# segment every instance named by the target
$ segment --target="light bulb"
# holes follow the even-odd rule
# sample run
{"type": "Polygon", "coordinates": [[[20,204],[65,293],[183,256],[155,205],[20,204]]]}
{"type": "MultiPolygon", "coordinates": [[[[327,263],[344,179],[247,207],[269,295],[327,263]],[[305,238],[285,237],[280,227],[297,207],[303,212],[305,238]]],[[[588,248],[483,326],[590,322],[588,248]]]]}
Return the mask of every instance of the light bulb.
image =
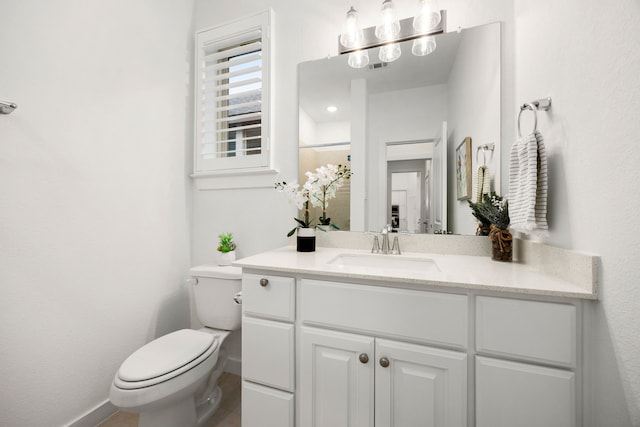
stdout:
{"type": "Polygon", "coordinates": [[[358,50],[353,52],[349,53],[348,61],[348,65],[353,68],[361,68],[366,67],[369,63],[369,58],[367,50],[358,50]]]}
{"type": "Polygon", "coordinates": [[[436,42],[435,37],[431,36],[425,36],[414,40],[412,47],[412,53],[417,56],[424,56],[429,54],[436,50],[436,42]]]}
{"type": "Polygon", "coordinates": [[[399,43],[392,43],[390,44],[384,45],[380,48],[379,55],[379,59],[384,62],[392,62],[398,59],[401,55],[401,49],[399,43]]]}
{"type": "Polygon", "coordinates": [[[385,0],[383,3],[380,14],[381,23],[375,27],[375,36],[380,40],[393,40],[400,32],[400,24],[395,12],[395,8],[391,0],[385,0]]]}
{"type": "Polygon", "coordinates": [[[419,0],[419,9],[413,20],[413,28],[419,33],[425,33],[435,28],[440,23],[441,19],[439,8],[438,10],[437,0],[419,0]]]}
{"type": "Polygon", "coordinates": [[[359,27],[358,22],[359,13],[352,6],[347,13],[347,17],[345,25],[343,31],[340,35],[339,41],[344,47],[349,48],[355,48],[360,47],[362,43],[364,38],[362,29],[359,27]]]}

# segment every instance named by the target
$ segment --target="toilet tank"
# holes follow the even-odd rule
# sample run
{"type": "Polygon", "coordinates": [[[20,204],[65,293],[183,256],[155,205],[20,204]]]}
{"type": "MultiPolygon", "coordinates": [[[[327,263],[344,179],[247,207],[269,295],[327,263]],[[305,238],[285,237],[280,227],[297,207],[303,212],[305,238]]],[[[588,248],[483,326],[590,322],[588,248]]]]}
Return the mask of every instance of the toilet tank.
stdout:
{"type": "Polygon", "coordinates": [[[241,268],[230,266],[203,265],[191,268],[190,273],[193,280],[193,289],[194,301],[197,317],[205,326],[216,329],[229,330],[235,330],[240,329],[241,321],[241,306],[234,301],[234,296],[241,291],[241,268]]]}

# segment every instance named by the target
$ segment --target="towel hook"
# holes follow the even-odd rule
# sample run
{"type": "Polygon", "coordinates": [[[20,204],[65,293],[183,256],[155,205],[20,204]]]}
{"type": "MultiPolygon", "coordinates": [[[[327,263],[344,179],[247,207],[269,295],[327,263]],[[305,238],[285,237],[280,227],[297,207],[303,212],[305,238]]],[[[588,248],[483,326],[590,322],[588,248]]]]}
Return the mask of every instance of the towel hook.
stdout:
{"type": "Polygon", "coordinates": [[[488,143],[490,144],[486,144],[478,146],[476,152],[476,163],[479,163],[478,155],[481,150],[483,154],[483,166],[486,166],[486,151],[494,151],[495,145],[495,143],[488,143]]]}
{"type": "Polygon", "coordinates": [[[9,114],[14,111],[17,107],[18,106],[14,103],[10,102],[0,101],[0,113],[3,114],[9,114]]]}

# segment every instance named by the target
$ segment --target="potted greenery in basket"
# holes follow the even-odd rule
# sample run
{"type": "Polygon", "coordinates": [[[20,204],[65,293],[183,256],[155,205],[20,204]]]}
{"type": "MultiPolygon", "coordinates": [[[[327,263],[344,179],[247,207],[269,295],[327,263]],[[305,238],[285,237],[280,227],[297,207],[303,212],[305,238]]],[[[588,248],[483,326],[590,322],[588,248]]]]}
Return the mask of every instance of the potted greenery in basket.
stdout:
{"type": "Polygon", "coordinates": [[[508,201],[494,192],[490,194],[485,194],[481,203],[470,203],[473,215],[483,224],[490,223],[490,230],[488,235],[492,242],[492,259],[500,261],[511,261],[513,252],[512,247],[513,239],[509,229],[510,219],[508,209],[508,201]]]}
{"type": "Polygon", "coordinates": [[[302,218],[294,218],[297,224],[286,236],[290,237],[297,232],[297,250],[301,252],[311,252],[315,250],[315,228],[326,231],[322,226],[326,226],[334,229],[338,228],[327,215],[327,209],[330,200],[336,196],[336,192],[352,174],[349,166],[327,164],[316,169],[316,173],[306,171],[307,180],[301,189],[298,183],[288,184],[284,181],[275,183],[276,190],[287,194],[302,212],[302,218]],[[320,225],[311,227],[312,221],[309,211],[310,206],[322,207],[322,214],[319,218],[320,225]]]}
{"type": "Polygon", "coordinates": [[[223,266],[227,266],[231,264],[236,258],[235,250],[237,245],[234,243],[232,233],[223,233],[219,235],[219,244],[217,248],[217,257],[218,265],[223,266]]]}
{"type": "MultiPolygon", "coordinates": [[[[490,232],[491,221],[485,217],[483,213],[485,210],[483,205],[487,203],[491,204],[491,199],[490,195],[484,194],[483,198],[480,202],[476,202],[468,201],[470,207],[472,211],[472,215],[478,220],[476,234],[478,236],[488,236],[490,232]]],[[[495,191],[490,194],[495,196],[495,191]]]]}

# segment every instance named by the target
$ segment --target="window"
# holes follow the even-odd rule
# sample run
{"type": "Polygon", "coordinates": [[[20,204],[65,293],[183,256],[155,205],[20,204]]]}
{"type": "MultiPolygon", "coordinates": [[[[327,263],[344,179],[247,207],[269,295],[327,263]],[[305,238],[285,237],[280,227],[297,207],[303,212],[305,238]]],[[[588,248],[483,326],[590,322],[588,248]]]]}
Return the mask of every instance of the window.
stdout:
{"type": "Polygon", "coordinates": [[[270,33],[272,14],[271,10],[217,27],[196,33],[196,64],[197,70],[196,89],[195,158],[194,176],[252,172],[271,170],[270,129],[270,84],[271,78],[270,63],[271,41],[270,33]]]}

